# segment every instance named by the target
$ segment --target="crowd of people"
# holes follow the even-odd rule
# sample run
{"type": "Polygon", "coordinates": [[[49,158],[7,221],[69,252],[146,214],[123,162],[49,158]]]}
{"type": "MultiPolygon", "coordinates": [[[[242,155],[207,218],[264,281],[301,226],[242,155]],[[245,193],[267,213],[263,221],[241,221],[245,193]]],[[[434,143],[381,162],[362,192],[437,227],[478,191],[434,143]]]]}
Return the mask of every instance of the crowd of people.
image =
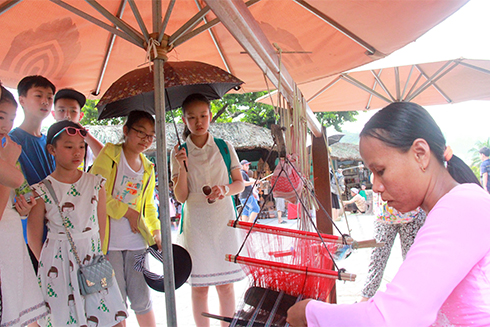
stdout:
{"type": "MultiPolygon", "coordinates": [[[[160,223],[154,193],[156,181],[154,166],[143,154],[155,139],[155,120],[149,113],[136,110],[130,112],[122,129],[124,137],[120,144],[101,144],[80,123],[85,96],[74,89],[58,90],[46,77],[26,76],[18,85],[19,102],[24,112],[24,121],[12,131],[18,104],[10,92],[1,86],[0,105],[0,169],[0,204],[3,214],[0,220],[0,266],[2,305],[1,326],[124,326],[130,306],[140,326],[157,326],[148,286],[142,273],[133,269],[137,256],[143,255],[149,245],[161,249],[160,223]],[[90,265],[103,256],[110,262],[114,271],[113,281],[90,293],[81,290],[78,268],[90,265]],[[56,120],[45,135],[41,133],[42,122],[52,112],[56,120]]],[[[386,246],[373,249],[368,275],[359,304],[335,305],[308,299],[295,304],[287,311],[290,326],[399,326],[490,325],[490,313],[486,300],[490,295],[490,244],[488,240],[490,207],[488,191],[490,164],[488,147],[481,149],[481,184],[470,169],[447,147],[441,131],[426,110],[414,103],[393,103],[374,115],[360,134],[360,152],[371,173],[376,207],[375,238],[386,246]],[[397,275],[384,292],[377,292],[396,234],[401,238],[404,261],[397,275]],[[462,235],[471,236],[470,241],[458,242],[462,235]]],[[[251,162],[239,159],[232,144],[211,135],[208,130],[212,117],[209,100],[201,93],[187,96],[182,106],[185,144],[175,146],[170,155],[170,163],[173,201],[182,205],[177,241],[192,257],[192,271],[189,279],[193,316],[197,326],[209,326],[209,320],[200,314],[209,311],[208,295],[211,285],[218,291],[220,316],[233,317],[235,310],[234,283],[246,277],[240,266],[223,260],[226,253],[236,253],[241,243],[237,231],[227,228],[228,221],[237,218],[233,196],[237,195],[243,208],[241,220],[255,221],[260,210],[260,197],[254,189],[256,182],[249,174],[251,162]]],[[[362,213],[367,211],[365,186],[349,189],[352,199],[343,202],[338,200],[346,186],[331,187],[334,220],[338,219],[341,202],[345,210],[362,213]]],[[[286,201],[277,197],[275,203],[279,224],[284,221],[286,201]]],[[[341,170],[331,174],[331,181],[342,179],[341,170]]]]}

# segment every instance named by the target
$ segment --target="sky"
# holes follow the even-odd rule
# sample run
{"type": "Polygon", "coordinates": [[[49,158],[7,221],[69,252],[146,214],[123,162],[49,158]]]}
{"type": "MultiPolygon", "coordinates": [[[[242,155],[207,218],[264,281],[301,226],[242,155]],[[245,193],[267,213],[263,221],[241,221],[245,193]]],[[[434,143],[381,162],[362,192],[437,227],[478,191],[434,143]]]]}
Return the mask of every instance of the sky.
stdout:
{"type": "MultiPolygon", "coordinates": [[[[488,15],[490,11],[490,0],[471,0],[465,6],[414,42],[397,51],[385,58],[356,69],[361,70],[446,60],[462,57],[470,59],[490,59],[490,19],[488,15]]],[[[490,101],[468,101],[461,103],[426,107],[434,118],[443,132],[447,140],[447,144],[453,148],[453,152],[469,164],[471,156],[467,152],[479,141],[486,141],[490,136],[490,101]]],[[[360,112],[355,123],[345,123],[342,130],[354,133],[359,133],[366,122],[376,111],[360,112]]],[[[18,126],[23,120],[23,110],[18,110],[14,126],[18,126]]],[[[42,123],[46,126],[51,125],[54,121],[51,116],[42,123]]]]}
{"type": "MultiPolygon", "coordinates": [[[[470,59],[485,59],[490,60],[490,21],[489,17],[490,9],[490,0],[471,0],[458,11],[414,42],[395,52],[385,58],[356,69],[361,70],[405,65],[453,59],[462,57],[470,59]]],[[[470,164],[471,156],[467,151],[474,146],[476,141],[484,141],[490,138],[490,101],[467,101],[460,103],[425,107],[431,114],[441,129],[446,138],[446,144],[452,147],[454,153],[470,164]]],[[[359,133],[364,125],[376,111],[360,112],[355,123],[347,123],[342,126],[343,131],[359,133]]]]}

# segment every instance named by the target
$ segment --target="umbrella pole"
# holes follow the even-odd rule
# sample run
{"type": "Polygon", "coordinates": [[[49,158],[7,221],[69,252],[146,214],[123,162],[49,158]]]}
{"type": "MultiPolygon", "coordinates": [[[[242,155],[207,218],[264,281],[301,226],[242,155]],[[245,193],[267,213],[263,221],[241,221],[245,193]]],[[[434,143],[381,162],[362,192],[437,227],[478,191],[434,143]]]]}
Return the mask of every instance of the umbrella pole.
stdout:
{"type": "Polygon", "coordinates": [[[157,168],[159,176],[159,181],[158,188],[160,196],[160,216],[161,226],[162,248],[165,293],[167,326],[172,327],[177,326],[177,322],[175,292],[175,283],[174,278],[169,278],[169,276],[174,276],[172,245],[171,234],[171,223],[169,215],[169,206],[168,171],[166,145],[165,116],[165,103],[164,92],[165,88],[164,81],[164,59],[158,57],[154,59],[154,70],[155,102],[156,124],[157,148],[157,168]]]}

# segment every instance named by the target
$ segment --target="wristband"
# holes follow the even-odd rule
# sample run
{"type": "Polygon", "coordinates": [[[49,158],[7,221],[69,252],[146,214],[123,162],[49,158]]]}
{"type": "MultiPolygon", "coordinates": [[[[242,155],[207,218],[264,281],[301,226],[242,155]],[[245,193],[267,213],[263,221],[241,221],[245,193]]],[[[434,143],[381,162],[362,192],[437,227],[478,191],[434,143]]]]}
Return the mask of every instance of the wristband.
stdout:
{"type": "Polygon", "coordinates": [[[225,193],[224,194],[225,196],[228,195],[229,191],[229,186],[227,185],[223,185],[224,187],[225,193]]]}

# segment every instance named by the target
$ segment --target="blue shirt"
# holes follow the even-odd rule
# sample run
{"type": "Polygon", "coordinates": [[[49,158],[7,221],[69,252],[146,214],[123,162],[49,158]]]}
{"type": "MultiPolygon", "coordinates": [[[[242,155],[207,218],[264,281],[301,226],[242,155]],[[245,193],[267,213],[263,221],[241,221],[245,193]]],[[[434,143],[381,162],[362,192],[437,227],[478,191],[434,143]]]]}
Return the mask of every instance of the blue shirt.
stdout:
{"type": "Polygon", "coordinates": [[[490,159],[486,159],[481,163],[480,170],[480,174],[482,186],[484,186],[485,189],[490,192],[490,159]],[[486,173],[487,173],[487,185],[483,185],[483,174],[486,173]]]}
{"type": "Polygon", "coordinates": [[[55,168],[54,158],[49,154],[47,153],[46,146],[46,137],[43,133],[41,137],[34,136],[19,128],[14,128],[9,134],[13,141],[22,146],[21,154],[18,160],[21,166],[24,175],[29,185],[32,185],[41,181],[53,172],[55,168]]]}
{"type": "MultiPolygon", "coordinates": [[[[26,180],[29,185],[35,184],[43,180],[54,171],[55,167],[54,159],[51,155],[47,153],[46,146],[46,137],[43,133],[41,137],[34,136],[19,128],[14,128],[9,134],[12,140],[22,146],[22,151],[18,161],[20,163],[22,171],[26,180]]],[[[26,231],[27,225],[27,219],[22,219],[22,223],[25,242],[27,243],[27,235],[26,231]]],[[[43,241],[45,239],[47,232],[46,226],[45,225],[43,241]]]]}

